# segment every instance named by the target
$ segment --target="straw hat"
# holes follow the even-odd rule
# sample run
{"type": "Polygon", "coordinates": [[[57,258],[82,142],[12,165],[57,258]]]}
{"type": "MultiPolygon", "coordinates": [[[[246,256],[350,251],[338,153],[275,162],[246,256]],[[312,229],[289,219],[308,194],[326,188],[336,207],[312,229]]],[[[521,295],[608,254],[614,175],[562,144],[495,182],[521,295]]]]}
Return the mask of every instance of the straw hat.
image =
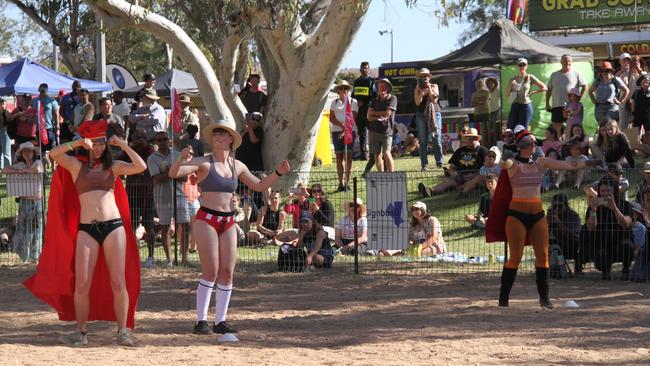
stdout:
{"type": "Polygon", "coordinates": [[[160,98],[154,88],[144,88],[143,96],[153,100],[157,100],[160,99],[160,98]]]}
{"type": "Polygon", "coordinates": [[[427,68],[421,68],[417,73],[417,77],[429,76],[430,77],[431,75],[430,70],[427,68]]]}
{"type": "Polygon", "coordinates": [[[482,136],[480,135],[479,134],[477,129],[475,128],[470,128],[470,132],[464,134],[463,137],[475,137],[479,139],[480,140],[482,136]]]}
{"type": "Polygon", "coordinates": [[[241,135],[236,131],[236,126],[234,121],[233,121],[223,119],[216,122],[210,123],[207,127],[202,130],[202,136],[205,141],[210,144],[212,143],[212,138],[213,130],[217,128],[223,129],[227,131],[233,138],[232,148],[237,149],[241,145],[242,141],[241,135]]]}
{"type": "Polygon", "coordinates": [[[179,101],[181,103],[186,103],[190,104],[191,103],[191,99],[189,95],[185,94],[184,94],[180,96],[179,101]]]}
{"type": "Polygon", "coordinates": [[[338,92],[339,89],[343,88],[347,90],[351,90],[352,88],[352,86],[345,80],[343,79],[336,85],[335,90],[338,92]]]}

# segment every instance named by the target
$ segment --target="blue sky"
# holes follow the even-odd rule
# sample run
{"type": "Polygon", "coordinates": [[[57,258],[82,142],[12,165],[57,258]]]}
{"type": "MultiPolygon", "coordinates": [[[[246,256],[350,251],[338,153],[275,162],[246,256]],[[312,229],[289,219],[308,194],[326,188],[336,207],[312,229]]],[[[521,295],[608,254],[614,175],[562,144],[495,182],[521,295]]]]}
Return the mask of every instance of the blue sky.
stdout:
{"type": "Polygon", "coordinates": [[[446,54],[456,49],[458,35],[463,27],[453,22],[448,28],[439,26],[437,20],[431,14],[439,2],[435,0],[418,0],[417,8],[408,8],[403,0],[373,0],[361,26],[343,60],[340,68],[358,68],[360,61],[368,61],[373,68],[390,61],[390,35],[379,35],[379,31],[393,28],[394,62],[433,59],[446,54]]]}

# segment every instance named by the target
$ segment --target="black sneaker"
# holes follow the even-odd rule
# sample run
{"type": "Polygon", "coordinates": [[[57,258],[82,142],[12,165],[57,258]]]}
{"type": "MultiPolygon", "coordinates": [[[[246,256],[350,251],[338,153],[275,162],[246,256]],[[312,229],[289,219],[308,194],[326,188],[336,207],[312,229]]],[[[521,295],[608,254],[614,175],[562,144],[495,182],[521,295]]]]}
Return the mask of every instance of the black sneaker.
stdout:
{"type": "Polygon", "coordinates": [[[423,184],[425,183],[419,183],[418,186],[418,190],[420,194],[424,197],[431,197],[431,193],[429,189],[423,184]]]}
{"type": "Polygon", "coordinates": [[[221,334],[232,333],[237,333],[237,330],[233,329],[228,322],[224,321],[217,323],[213,327],[213,333],[221,334]]]}
{"type": "Polygon", "coordinates": [[[213,333],[211,332],[207,321],[203,320],[197,322],[194,327],[194,334],[200,334],[205,335],[213,333]]]}

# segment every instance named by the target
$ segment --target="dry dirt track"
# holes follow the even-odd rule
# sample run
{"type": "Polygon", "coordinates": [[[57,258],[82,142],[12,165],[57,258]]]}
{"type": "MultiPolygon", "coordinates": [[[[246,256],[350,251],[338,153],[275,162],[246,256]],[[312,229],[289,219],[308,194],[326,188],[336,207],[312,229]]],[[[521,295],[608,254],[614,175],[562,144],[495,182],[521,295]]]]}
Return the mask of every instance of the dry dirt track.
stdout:
{"type": "Polygon", "coordinates": [[[583,278],[551,282],[551,293],[555,304],[571,298],[582,308],[541,311],[537,305],[534,277],[521,275],[514,287],[510,309],[495,307],[499,277],[478,274],[405,276],[361,276],[332,272],[320,272],[292,275],[238,273],[229,319],[239,329],[241,342],[220,346],[213,337],[191,335],[194,298],[189,292],[195,286],[197,273],[190,270],[143,270],[142,291],[136,330],[139,346],[133,349],[114,346],[113,324],[95,323],[90,325],[90,348],[78,350],[61,346],[57,338],[73,329],[73,324],[58,322],[53,312],[30,295],[19,282],[35,269],[31,267],[0,267],[0,365],[17,365],[129,364],[136,365],[380,365],[502,365],[531,364],[650,365],[650,285],[583,278]]]}

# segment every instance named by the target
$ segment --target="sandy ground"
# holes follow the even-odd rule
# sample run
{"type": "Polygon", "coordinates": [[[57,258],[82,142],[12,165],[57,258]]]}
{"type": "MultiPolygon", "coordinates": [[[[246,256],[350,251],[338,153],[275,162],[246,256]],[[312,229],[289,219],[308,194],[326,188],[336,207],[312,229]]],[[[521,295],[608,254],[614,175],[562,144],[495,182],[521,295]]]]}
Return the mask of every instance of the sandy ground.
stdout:
{"type": "Polygon", "coordinates": [[[197,273],[191,270],[143,270],[142,291],[136,330],[138,348],[123,348],[115,345],[113,323],[91,323],[89,330],[90,348],[74,349],[59,344],[59,338],[74,329],[74,324],[59,322],[51,310],[29,294],[19,283],[33,271],[33,267],[0,267],[0,365],[17,365],[129,364],[138,365],[196,364],[209,365],[496,365],[532,364],[650,365],[650,285],[616,281],[606,282],[588,278],[552,281],[551,294],[556,305],[570,298],[582,306],[578,309],[558,308],[543,312],[538,306],[533,275],[520,276],[513,291],[510,309],[497,308],[498,277],[483,274],[402,276],[363,276],[334,272],[319,272],[291,275],[238,273],[229,320],[239,331],[240,342],[235,344],[217,344],[215,336],[199,336],[191,334],[194,317],[194,291],[197,273]]]}

